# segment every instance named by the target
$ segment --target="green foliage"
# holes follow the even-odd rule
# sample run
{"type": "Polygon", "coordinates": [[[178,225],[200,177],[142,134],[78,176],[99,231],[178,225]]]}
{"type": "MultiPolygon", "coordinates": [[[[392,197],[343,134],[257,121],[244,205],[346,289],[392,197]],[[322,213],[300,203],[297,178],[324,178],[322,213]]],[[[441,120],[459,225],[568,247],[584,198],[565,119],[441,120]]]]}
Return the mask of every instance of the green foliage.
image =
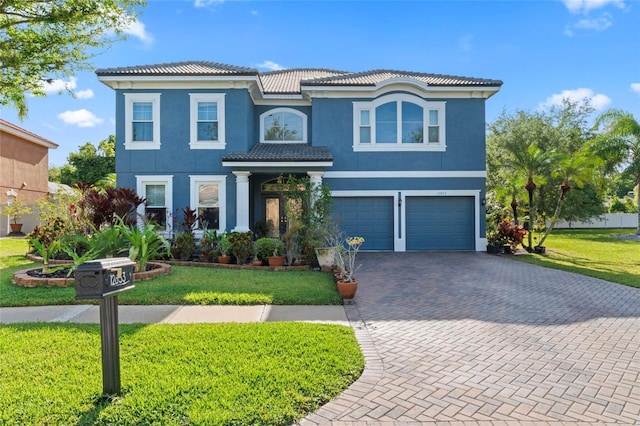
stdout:
{"type": "Polygon", "coordinates": [[[21,220],[22,216],[27,215],[32,213],[32,208],[22,201],[22,198],[16,196],[10,204],[4,204],[0,205],[0,212],[1,214],[9,217],[13,222],[15,224],[20,223],[17,221],[21,220]]]}
{"type": "Polygon", "coordinates": [[[138,226],[126,225],[121,219],[120,222],[115,226],[129,243],[129,259],[136,263],[136,271],[145,271],[149,261],[164,256],[170,256],[170,244],[162,235],[157,232],[157,228],[155,224],[151,222],[146,222],[141,230],[138,226]]]}
{"type": "Polygon", "coordinates": [[[248,232],[233,232],[228,235],[228,239],[232,246],[231,251],[236,258],[237,264],[244,264],[251,253],[252,249],[252,232],[250,231],[248,232]]]}
{"type": "Polygon", "coordinates": [[[256,240],[253,244],[253,252],[255,257],[265,263],[267,262],[268,257],[272,256],[274,252],[275,246],[273,238],[264,237],[256,240]]]}
{"type": "Polygon", "coordinates": [[[0,95],[0,105],[16,108],[20,117],[27,116],[27,98],[30,94],[36,96],[46,96],[43,83],[58,78],[74,76],[78,71],[91,70],[90,57],[110,46],[115,40],[124,38],[124,31],[135,21],[136,9],[146,3],[140,0],[53,0],[45,2],[26,0],[0,1],[0,95]]]}
{"type": "MultiPolygon", "coordinates": [[[[59,182],[70,186],[74,186],[80,182],[90,185],[96,184],[110,174],[115,173],[115,135],[110,135],[107,139],[100,142],[97,149],[92,143],[88,142],[81,146],[78,153],[71,152],[67,158],[68,163],[59,169],[59,182]]],[[[115,184],[107,186],[115,188],[115,184]]]]}
{"type": "Polygon", "coordinates": [[[346,326],[280,322],[243,324],[186,324],[120,325],[120,336],[123,395],[116,399],[101,399],[102,381],[100,370],[100,329],[98,324],[17,324],[0,328],[0,395],[0,424],[99,425],[289,425],[295,423],[341,393],[360,376],[364,368],[364,360],[352,329],[346,326]]]}
{"type": "Polygon", "coordinates": [[[633,199],[625,196],[623,199],[615,198],[609,207],[609,213],[636,213],[637,208],[633,199]]]}
{"type": "Polygon", "coordinates": [[[194,236],[193,232],[181,232],[175,239],[173,246],[177,255],[180,260],[190,260],[196,248],[195,236],[194,236]]]}
{"type": "Polygon", "coordinates": [[[218,244],[218,248],[222,256],[228,256],[232,253],[231,252],[233,246],[227,234],[222,234],[220,238],[220,240],[218,244]]]}
{"type": "Polygon", "coordinates": [[[218,244],[220,239],[216,230],[205,230],[203,235],[198,244],[199,244],[200,252],[205,255],[207,261],[212,261],[216,255],[218,251],[218,244]]]}
{"type": "Polygon", "coordinates": [[[55,240],[44,243],[39,240],[35,238],[28,238],[29,244],[35,249],[37,253],[43,260],[43,272],[47,272],[49,269],[49,262],[55,253],[60,249],[60,245],[59,241],[55,240]]]}

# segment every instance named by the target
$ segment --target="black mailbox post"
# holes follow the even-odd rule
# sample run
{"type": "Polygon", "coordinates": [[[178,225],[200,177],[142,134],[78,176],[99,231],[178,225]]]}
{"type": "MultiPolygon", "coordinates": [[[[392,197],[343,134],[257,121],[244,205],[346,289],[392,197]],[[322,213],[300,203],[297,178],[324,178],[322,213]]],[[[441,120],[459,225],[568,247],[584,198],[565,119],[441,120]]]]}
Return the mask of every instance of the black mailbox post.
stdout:
{"type": "Polygon", "coordinates": [[[133,279],[134,263],[127,258],[108,258],[95,260],[81,264],[75,271],[75,287],[76,299],[100,299],[100,317],[102,360],[103,386],[103,394],[117,395],[121,392],[120,380],[119,336],[118,317],[118,307],[117,294],[130,289],[134,288],[133,279]]]}

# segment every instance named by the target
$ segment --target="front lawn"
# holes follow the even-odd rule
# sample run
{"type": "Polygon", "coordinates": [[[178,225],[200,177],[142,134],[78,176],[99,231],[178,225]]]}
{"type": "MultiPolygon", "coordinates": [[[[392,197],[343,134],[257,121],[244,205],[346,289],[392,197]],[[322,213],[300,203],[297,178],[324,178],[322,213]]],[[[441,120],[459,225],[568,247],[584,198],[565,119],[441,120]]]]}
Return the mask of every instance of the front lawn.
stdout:
{"type": "Polygon", "coordinates": [[[565,229],[553,231],[545,242],[546,254],[542,255],[534,255],[526,254],[514,256],[517,260],[541,266],[564,270],[634,287],[640,288],[640,241],[616,238],[616,235],[634,234],[636,230],[630,229],[565,229]]]}
{"type": "MultiPolygon", "coordinates": [[[[149,281],[136,282],[135,289],[122,293],[119,297],[119,304],[153,305],[160,304],[250,305],[263,304],[294,305],[337,305],[342,303],[332,279],[328,274],[311,271],[292,271],[238,270],[228,269],[173,266],[173,275],[157,277],[149,281]]],[[[92,301],[75,301],[75,292],[73,288],[24,288],[10,284],[14,271],[41,266],[25,259],[24,254],[27,250],[27,242],[23,239],[0,239],[0,306],[20,306],[59,305],[81,303],[92,303],[92,301]]]]}
{"type": "Polygon", "coordinates": [[[208,324],[170,325],[120,325],[120,342],[122,397],[101,398],[102,386],[99,324],[82,324],[39,323],[0,326],[0,424],[105,425],[161,424],[166,425],[204,424],[211,425],[288,425],[312,412],[348,387],[363,371],[364,361],[352,330],[344,326],[298,323],[208,324]]]}

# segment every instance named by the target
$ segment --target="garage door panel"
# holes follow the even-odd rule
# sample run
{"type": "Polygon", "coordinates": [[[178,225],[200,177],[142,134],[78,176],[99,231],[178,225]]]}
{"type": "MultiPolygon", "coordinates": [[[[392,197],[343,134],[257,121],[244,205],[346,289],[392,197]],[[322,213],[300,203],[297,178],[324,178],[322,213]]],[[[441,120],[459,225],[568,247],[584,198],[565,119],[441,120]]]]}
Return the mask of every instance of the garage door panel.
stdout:
{"type": "Polygon", "coordinates": [[[475,245],[474,202],[473,197],[407,197],[406,220],[406,245],[408,250],[473,250],[475,245]]]}
{"type": "Polygon", "coordinates": [[[365,238],[364,250],[393,250],[394,246],[393,241],[393,197],[339,197],[334,199],[334,210],[332,214],[339,222],[340,228],[345,232],[347,236],[361,236],[365,238]]]}

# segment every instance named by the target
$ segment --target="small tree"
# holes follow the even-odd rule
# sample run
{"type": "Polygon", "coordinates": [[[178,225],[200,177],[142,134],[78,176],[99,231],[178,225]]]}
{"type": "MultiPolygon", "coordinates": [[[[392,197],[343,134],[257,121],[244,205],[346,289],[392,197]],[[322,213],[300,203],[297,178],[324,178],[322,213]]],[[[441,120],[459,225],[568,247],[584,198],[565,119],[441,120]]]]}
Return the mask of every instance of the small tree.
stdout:
{"type": "Polygon", "coordinates": [[[2,206],[1,210],[3,215],[7,215],[14,224],[18,224],[22,217],[22,216],[27,215],[32,213],[32,208],[22,201],[22,199],[16,196],[11,202],[7,204],[2,206]]]}

